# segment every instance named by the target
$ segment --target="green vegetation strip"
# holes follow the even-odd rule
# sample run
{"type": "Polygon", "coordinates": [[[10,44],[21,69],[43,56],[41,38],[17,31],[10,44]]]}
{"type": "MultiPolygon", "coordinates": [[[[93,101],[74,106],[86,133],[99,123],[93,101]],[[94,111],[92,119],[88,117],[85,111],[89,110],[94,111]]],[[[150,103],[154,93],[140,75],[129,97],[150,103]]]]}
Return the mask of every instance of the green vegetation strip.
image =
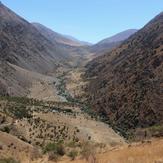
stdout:
{"type": "Polygon", "coordinates": [[[66,86],[65,77],[66,76],[68,72],[66,73],[61,74],[63,75],[58,76],[59,84],[57,85],[58,95],[63,96],[61,97],[66,97],[64,98],[68,101],[67,102],[72,104],[75,105],[79,106],[81,109],[83,111],[88,114],[93,118],[96,118],[96,120],[98,116],[97,115],[91,108],[91,106],[87,103],[83,102],[79,99],[72,97],[70,93],[66,90],[66,86]]]}

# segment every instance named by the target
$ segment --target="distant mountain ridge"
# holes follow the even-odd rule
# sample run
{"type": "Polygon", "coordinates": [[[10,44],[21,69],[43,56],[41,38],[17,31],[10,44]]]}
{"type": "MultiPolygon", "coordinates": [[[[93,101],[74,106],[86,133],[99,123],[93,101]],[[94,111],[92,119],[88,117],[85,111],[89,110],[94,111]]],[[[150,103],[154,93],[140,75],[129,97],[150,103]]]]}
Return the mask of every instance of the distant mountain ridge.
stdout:
{"type": "Polygon", "coordinates": [[[97,43],[98,44],[104,44],[108,43],[119,42],[123,41],[127,39],[132,35],[138,31],[137,29],[130,29],[126,30],[117,34],[103,40],[97,43]]]}
{"type": "Polygon", "coordinates": [[[78,40],[71,36],[60,34],[56,32],[55,32],[52,30],[39,23],[32,23],[43,35],[54,41],[54,39],[57,43],[73,46],[83,46],[87,44],[85,43],[84,45],[84,42],[78,40]]]}
{"type": "MultiPolygon", "coordinates": [[[[33,24],[38,31],[48,40],[54,44],[57,48],[58,49],[64,54],[70,57],[71,59],[71,61],[70,61],[73,66],[77,65],[79,66],[84,58],[88,56],[90,53],[87,48],[88,47],[87,45],[83,45],[83,43],[70,36],[68,36],[72,38],[71,39],[66,36],[63,35],[53,31],[45,26],[37,23],[35,23],[33,24]]],[[[69,62],[68,59],[67,62],[69,62]]]]}
{"type": "Polygon", "coordinates": [[[78,42],[83,46],[89,46],[94,45],[92,43],[84,41],[81,41],[77,39],[72,36],[68,35],[64,35],[65,37],[74,41],[78,42]]]}
{"type": "Polygon", "coordinates": [[[92,54],[93,52],[95,56],[99,56],[107,52],[112,50],[113,49],[119,46],[123,41],[127,39],[139,30],[135,29],[129,29],[127,30],[126,30],[115,35],[105,39],[90,47],[90,51],[92,54]]]}
{"type": "MultiPolygon", "coordinates": [[[[130,29],[119,33],[111,37],[105,39],[101,41],[96,44],[92,44],[87,42],[81,41],[71,36],[67,35],[60,34],[50,29],[39,23],[32,23],[38,30],[41,33],[48,39],[53,42],[55,42],[64,45],[70,46],[72,48],[73,46],[73,54],[74,52],[74,48],[76,52],[77,50],[78,52],[78,48],[77,48],[78,46],[81,52],[81,48],[79,47],[84,47],[84,52],[88,53],[89,52],[95,55],[96,56],[103,54],[109,50],[111,50],[119,45],[125,40],[136,32],[138,31],[135,29],[130,29]]],[[[69,52],[69,49],[65,49],[68,50],[69,52]]],[[[65,48],[64,46],[63,49],[65,48]]]]}

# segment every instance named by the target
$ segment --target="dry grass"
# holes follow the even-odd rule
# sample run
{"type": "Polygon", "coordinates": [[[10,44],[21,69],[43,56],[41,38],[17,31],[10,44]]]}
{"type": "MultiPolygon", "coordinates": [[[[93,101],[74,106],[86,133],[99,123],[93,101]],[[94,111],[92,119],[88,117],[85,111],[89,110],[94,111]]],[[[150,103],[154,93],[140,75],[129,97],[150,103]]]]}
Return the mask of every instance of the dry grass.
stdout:
{"type": "MultiPolygon", "coordinates": [[[[149,142],[145,143],[141,143],[133,144],[130,146],[125,146],[118,148],[116,148],[105,153],[96,155],[96,162],[101,163],[163,163],[163,139],[155,139],[157,140],[152,140],[152,143],[149,142]]],[[[77,159],[79,160],[75,160],[75,163],[93,163],[91,159],[89,160],[82,159],[84,160],[77,159]]],[[[69,163],[72,161],[65,160],[63,161],[59,162],[61,163],[69,163]]]]}
{"type": "Polygon", "coordinates": [[[98,158],[100,163],[137,163],[163,163],[163,140],[153,140],[152,143],[149,142],[141,144],[134,145],[130,147],[125,147],[122,149],[117,150],[106,153],[107,154],[99,155],[98,158]]]}
{"type": "Polygon", "coordinates": [[[75,69],[77,70],[70,71],[67,76],[66,79],[67,79],[66,82],[66,88],[73,97],[83,97],[85,93],[84,89],[83,89],[87,83],[85,80],[84,82],[82,78],[83,72],[83,70],[81,69],[75,69]]]}
{"type": "Polygon", "coordinates": [[[10,157],[16,160],[21,160],[22,162],[27,159],[35,159],[39,157],[39,153],[37,149],[36,149],[32,146],[11,135],[0,131],[0,142],[2,149],[1,147],[0,154],[0,158],[10,158],[10,157]]]}
{"type": "MultiPolygon", "coordinates": [[[[84,154],[81,153],[81,156],[80,155],[75,158],[75,160],[69,157],[64,156],[57,161],[60,163],[69,163],[73,162],[78,163],[163,163],[163,139],[152,139],[154,140],[144,142],[134,143],[130,145],[124,145],[120,147],[115,147],[111,149],[104,153],[98,154],[97,155],[95,151],[94,153],[93,147],[85,145],[83,150],[84,154]],[[84,157],[80,157],[82,156],[84,156],[84,157]]],[[[40,158],[32,161],[32,160],[29,162],[34,163],[38,163],[43,162],[50,163],[47,156],[45,155],[40,158]]],[[[27,157],[23,153],[24,150],[18,150],[23,151],[18,153],[22,156],[18,158],[24,163],[28,162],[27,157]]],[[[8,157],[10,157],[14,155],[12,154],[6,151],[6,155],[8,153],[8,157]]],[[[1,150],[1,156],[4,156],[5,152],[4,154],[1,150]]],[[[15,148],[18,149],[18,148],[19,147],[15,148]]]]}
{"type": "Polygon", "coordinates": [[[83,114],[79,114],[75,116],[75,117],[71,115],[67,115],[60,113],[61,114],[55,113],[57,114],[51,113],[42,114],[44,113],[39,113],[35,115],[43,120],[48,121],[46,122],[58,125],[57,124],[61,126],[63,125],[68,126],[69,129],[67,135],[68,133],[71,138],[74,134],[73,134],[75,130],[76,134],[75,135],[79,138],[77,139],[84,141],[88,141],[89,136],[91,139],[90,141],[97,143],[101,143],[105,144],[110,145],[113,143],[117,145],[120,145],[125,143],[124,139],[121,137],[116,133],[107,125],[101,122],[96,121],[91,119],[87,117],[83,114]],[[78,129],[78,133],[77,131],[78,129]]]}

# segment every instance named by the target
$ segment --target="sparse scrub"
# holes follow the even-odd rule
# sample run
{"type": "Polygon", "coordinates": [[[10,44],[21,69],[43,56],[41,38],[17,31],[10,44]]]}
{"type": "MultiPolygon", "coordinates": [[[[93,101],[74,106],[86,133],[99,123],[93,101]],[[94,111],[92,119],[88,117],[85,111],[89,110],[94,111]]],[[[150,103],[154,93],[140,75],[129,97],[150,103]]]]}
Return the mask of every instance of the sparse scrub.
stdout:
{"type": "Polygon", "coordinates": [[[16,161],[15,159],[11,158],[3,158],[5,159],[0,159],[0,163],[20,163],[20,161],[16,161]]]}
{"type": "Polygon", "coordinates": [[[113,142],[110,143],[111,147],[114,147],[118,145],[118,142],[111,141],[113,142]]]}
{"type": "MultiPolygon", "coordinates": [[[[96,155],[95,157],[96,152],[95,151],[95,147],[91,144],[87,142],[85,142],[82,146],[81,154],[82,158],[87,160],[88,162],[90,159],[95,161],[96,159],[96,155]]],[[[90,162],[93,163],[97,163],[95,162],[90,162]]]]}
{"type": "Polygon", "coordinates": [[[33,148],[32,153],[31,151],[30,159],[33,160],[37,159],[41,156],[39,150],[37,148],[33,148]]]}
{"type": "Polygon", "coordinates": [[[43,150],[44,153],[53,152],[58,155],[61,156],[63,156],[65,153],[65,151],[62,143],[58,142],[60,143],[51,143],[47,144],[43,150]]]}
{"type": "Polygon", "coordinates": [[[151,135],[156,137],[163,136],[163,125],[155,125],[151,127],[150,126],[149,131],[151,135]]]}
{"type": "Polygon", "coordinates": [[[76,156],[77,158],[78,152],[75,150],[74,150],[70,151],[71,152],[67,155],[73,160],[75,160],[76,156]]]}
{"type": "Polygon", "coordinates": [[[7,126],[6,126],[1,130],[4,132],[9,133],[10,132],[10,128],[7,126]]]}
{"type": "Polygon", "coordinates": [[[67,146],[71,148],[75,148],[76,146],[76,142],[74,141],[72,141],[68,143],[67,146]]]}
{"type": "Polygon", "coordinates": [[[54,152],[49,152],[48,155],[48,160],[51,161],[57,162],[59,158],[59,156],[54,152]]]}

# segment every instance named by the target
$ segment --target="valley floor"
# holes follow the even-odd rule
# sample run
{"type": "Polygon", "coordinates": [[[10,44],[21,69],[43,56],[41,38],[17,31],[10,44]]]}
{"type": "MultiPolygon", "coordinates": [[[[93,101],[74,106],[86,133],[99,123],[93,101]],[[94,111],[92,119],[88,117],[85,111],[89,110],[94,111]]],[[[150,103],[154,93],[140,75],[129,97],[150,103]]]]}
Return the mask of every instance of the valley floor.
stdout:
{"type": "MultiPolygon", "coordinates": [[[[22,102],[23,99],[15,98],[7,99],[3,98],[0,101],[1,108],[0,109],[0,116],[3,122],[3,118],[5,115],[5,121],[0,126],[3,131],[9,132],[9,134],[1,132],[0,135],[0,145],[3,147],[0,151],[0,158],[7,157],[12,157],[23,162],[30,162],[28,159],[32,157],[42,149],[39,147],[58,140],[64,140],[65,143],[69,143],[73,142],[78,144],[78,141],[82,143],[86,142],[90,142],[94,144],[93,149],[96,145],[100,150],[104,150],[113,146],[123,145],[126,144],[124,139],[116,133],[106,124],[87,114],[84,110],[88,107],[84,102],[80,101],[80,97],[84,95],[83,88],[86,83],[82,80],[81,76],[83,73],[83,69],[74,69],[72,70],[60,73],[59,72],[57,77],[34,74],[30,74],[30,72],[25,72],[33,79],[33,75],[40,80],[35,79],[29,92],[28,97],[32,98],[30,102],[25,98],[25,103],[22,102]],[[17,110],[22,109],[26,110],[26,106],[30,112],[31,118],[14,119],[14,116],[20,115],[17,110]],[[9,109],[12,107],[10,106],[15,107],[15,113],[9,109]],[[79,99],[75,98],[79,96],[79,99]],[[33,99],[37,99],[36,101],[33,99]]],[[[38,162],[47,162],[47,158],[43,156],[43,161],[42,159],[38,162]]],[[[79,152],[81,147],[75,147],[75,150],[79,152]]],[[[20,71],[24,74],[23,70],[20,71]]],[[[71,148],[67,150],[69,151],[71,148]]]]}
{"type": "MultiPolygon", "coordinates": [[[[59,137],[76,140],[76,138],[82,141],[89,141],[98,144],[96,149],[94,150],[95,146],[90,147],[84,155],[80,154],[73,160],[65,154],[64,156],[59,158],[57,162],[62,163],[72,163],[70,162],[79,163],[163,163],[163,139],[154,139],[147,141],[129,144],[125,142],[125,140],[111,129],[107,124],[101,122],[87,114],[83,109],[87,105],[75,97],[79,97],[79,99],[85,95],[83,89],[87,81],[82,80],[81,76],[83,73],[83,69],[74,69],[53,78],[51,77],[41,76],[40,80],[32,85],[29,96],[36,99],[46,101],[43,107],[42,103],[37,106],[32,106],[32,112],[34,119],[28,120],[29,119],[24,119],[16,121],[11,116],[7,117],[8,123],[0,125],[1,128],[9,127],[13,128],[11,135],[0,131],[0,163],[6,163],[1,161],[1,158],[8,158],[13,157],[17,160],[19,160],[23,163],[51,163],[55,161],[49,161],[49,156],[45,154],[41,154],[40,149],[38,150],[37,144],[48,143],[49,140],[54,141],[53,138],[56,134],[52,133],[55,131],[59,137]],[[19,135],[23,136],[28,140],[32,140],[31,145],[17,138],[15,134],[15,130],[19,131],[19,135]],[[54,104],[46,102],[51,101],[55,100],[54,104]],[[44,135],[45,139],[39,139],[44,135]],[[37,122],[37,121],[39,119],[39,126],[37,122]],[[52,108],[54,109],[49,109],[48,107],[52,108]],[[50,135],[50,138],[47,136],[50,135]]],[[[7,106],[6,102],[2,100],[1,107],[5,104],[7,106]]],[[[77,146],[74,150],[80,151],[77,146]]],[[[2,111],[1,116],[5,115],[2,111]]],[[[69,148],[68,151],[73,149],[69,148]]]]}

